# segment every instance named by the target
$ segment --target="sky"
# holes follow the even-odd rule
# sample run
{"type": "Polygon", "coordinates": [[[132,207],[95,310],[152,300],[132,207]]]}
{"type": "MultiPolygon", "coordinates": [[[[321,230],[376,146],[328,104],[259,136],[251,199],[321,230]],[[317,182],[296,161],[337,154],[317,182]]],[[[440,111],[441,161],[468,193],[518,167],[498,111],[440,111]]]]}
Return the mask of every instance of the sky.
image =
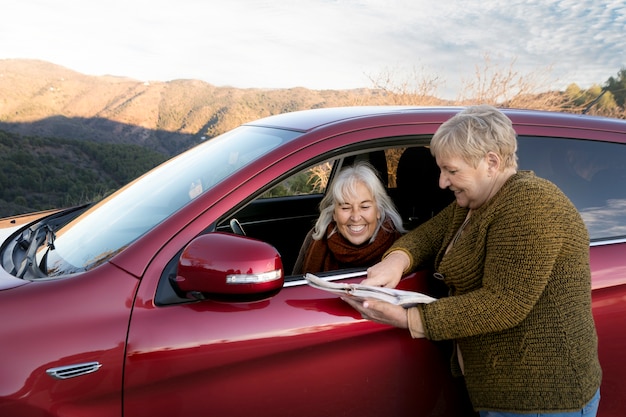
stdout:
{"type": "Polygon", "coordinates": [[[512,70],[521,75],[539,75],[549,79],[550,88],[563,89],[573,82],[584,88],[603,83],[626,65],[626,0],[221,0],[0,0],[2,17],[0,28],[0,59],[26,58],[43,60],[89,75],[111,75],[129,77],[144,81],[168,81],[178,79],[199,79],[214,85],[244,88],[282,88],[303,87],[316,90],[370,88],[387,73],[398,83],[413,79],[436,80],[438,97],[454,99],[479,70],[512,70]]]}

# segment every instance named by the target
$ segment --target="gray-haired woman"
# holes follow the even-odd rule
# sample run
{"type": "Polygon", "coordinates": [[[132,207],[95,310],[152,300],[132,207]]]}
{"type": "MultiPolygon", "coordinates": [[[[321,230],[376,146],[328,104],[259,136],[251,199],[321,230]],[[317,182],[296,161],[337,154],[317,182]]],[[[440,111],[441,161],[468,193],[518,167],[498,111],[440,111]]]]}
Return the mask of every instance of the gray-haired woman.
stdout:
{"type": "Polygon", "coordinates": [[[342,170],[332,184],[330,189],[320,203],[320,215],[315,226],[305,239],[294,267],[293,274],[312,272],[320,272],[345,268],[370,266],[379,261],[382,255],[404,231],[402,220],[375,171],[369,164],[361,162],[342,170]]]}
{"type": "Polygon", "coordinates": [[[367,319],[408,329],[414,338],[455,341],[457,350],[452,363],[453,373],[464,376],[471,401],[482,417],[506,417],[535,415],[560,417],[595,416],[598,408],[602,373],[598,357],[597,338],[591,308],[591,285],[588,232],[577,209],[555,185],[527,171],[517,171],[517,139],[510,119],[496,108],[485,105],[469,107],[443,124],[432,138],[431,149],[441,170],[439,186],[454,191],[456,200],[436,216],[396,241],[381,262],[369,268],[365,284],[395,287],[403,275],[422,267],[432,267],[449,288],[450,297],[407,309],[380,301],[345,299],[367,319]]]}

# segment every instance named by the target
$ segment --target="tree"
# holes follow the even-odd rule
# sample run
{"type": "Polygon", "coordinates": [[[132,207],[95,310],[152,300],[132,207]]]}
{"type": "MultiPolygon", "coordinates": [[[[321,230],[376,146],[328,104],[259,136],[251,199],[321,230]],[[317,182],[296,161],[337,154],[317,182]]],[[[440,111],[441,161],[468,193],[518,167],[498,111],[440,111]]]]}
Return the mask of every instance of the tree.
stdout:
{"type": "Polygon", "coordinates": [[[515,69],[516,59],[512,59],[508,65],[502,66],[492,60],[490,54],[485,54],[483,58],[484,62],[482,66],[476,65],[473,77],[462,80],[463,88],[457,102],[461,104],[466,104],[479,102],[499,106],[519,108],[529,108],[549,110],[554,110],[558,108],[560,103],[557,97],[553,94],[547,94],[551,89],[551,85],[555,82],[551,75],[551,66],[524,73],[515,69]]]}
{"type": "Polygon", "coordinates": [[[618,117],[619,113],[617,104],[611,92],[597,84],[592,85],[591,87],[585,90],[580,88],[577,84],[573,83],[568,86],[564,93],[565,100],[562,104],[562,108],[566,109],[571,112],[576,112],[607,116],[608,117],[618,117]]]}
{"type": "Polygon", "coordinates": [[[436,97],[438,88],[442,81],[436,76],[430,74],[424,69],[419,70],[414,67],[408,72],[401,69],[387,69],[374,76],[368,76],[373,87],[372,88],[382,93],[378,104],[405,105],[440,105],[444,101],[436,97]]]}
{"type": "Polygon", "coordinates": [[[607,80],[606,84],[606,88],[612,93],[614,99],[618,106],[624,108],[626,99],[626,68],[622,68],[617,74],[617,78],[611,77],[607,80]]]}

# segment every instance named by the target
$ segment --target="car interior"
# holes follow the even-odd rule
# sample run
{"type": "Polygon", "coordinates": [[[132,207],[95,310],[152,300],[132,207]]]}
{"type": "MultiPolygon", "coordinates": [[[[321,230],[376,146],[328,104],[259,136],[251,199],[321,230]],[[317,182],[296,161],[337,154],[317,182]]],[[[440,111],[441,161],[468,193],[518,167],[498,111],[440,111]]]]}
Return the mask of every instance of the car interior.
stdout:
{"type": "MultiPolygon", "coordinates": [[[[438,187],[439,170],[428,148],[421,146],[415,147],[378,149],[341,156],[331,162],[332,167],[328,181],[342,168],[361,161],[366,161],[378,171],[380,178],[402,217],[407,230],[414,228],[436,214],[454,199],[452,193],[438,187]]],[[[319,213],[318,206],[324,194],[321,190],[305,195],[292,195],[277,197],[263,198],[266,194],[252,201],[227,221],[221,221],[216,230],[245,234],[273,245],[281,255],[286,275],[290,274],[305,237],[314,225],[319,213]],[[240,225],[241,229],[234,230],[230,222],[240,225]]]]}

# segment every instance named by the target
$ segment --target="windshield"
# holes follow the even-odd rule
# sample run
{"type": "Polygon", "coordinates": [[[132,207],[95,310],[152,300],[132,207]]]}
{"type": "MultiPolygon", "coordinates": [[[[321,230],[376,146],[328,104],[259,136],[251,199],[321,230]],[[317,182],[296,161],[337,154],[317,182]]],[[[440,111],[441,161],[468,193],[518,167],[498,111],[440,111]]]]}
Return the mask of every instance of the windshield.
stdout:
{"type": "Polygon", "coordinates": [[[164,163],[107,198],[55,233],[54,245],[42,245],[37,253],[37,262],[48,276],[64,275],[93,268],[114,255],[195,198],[264,154],[300,134],[296,132],[266,128],[243,126],[210,140],[164,163]]]}

